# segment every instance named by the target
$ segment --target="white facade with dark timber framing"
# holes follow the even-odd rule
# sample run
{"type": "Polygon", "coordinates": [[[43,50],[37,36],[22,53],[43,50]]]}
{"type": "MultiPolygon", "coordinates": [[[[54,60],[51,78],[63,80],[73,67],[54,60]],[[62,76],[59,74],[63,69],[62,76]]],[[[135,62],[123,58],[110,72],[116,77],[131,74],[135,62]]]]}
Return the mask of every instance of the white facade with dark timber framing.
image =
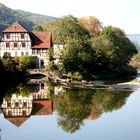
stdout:
{"type": "Polygon", "coordinates": [[[3,57],[5,53],[9,53],[9,55],[13,57],[18,56],[36,56],[38,59],[39,68],[43,67],[43,65],[47,65],[45,64],[49,61],[49,57],[47,55],[48,49],[51,48],[51,33],[49,32],[31,32],[29,31],[19,23],[18,22],[14,22],[13,24],[8,27],[2,32],[2,36],[0,42],[0,57],[3,57]]]}
{"type": "Polygon", "coordinates": [[[24,96],[26,97],[19,96],[15,94],[13,94],[10,100],[8,99],[7,101],[4,97],[3,101],[2,106],[3,113],[5,117],[20,117],[22,116],[27,117],[31,115],[32,107],[32,103],[33,97],[32,95],[26,96],[28,97],[24,96]]]}
{"type": "Polygon", "coordinates": [[[22,125],[27,119],[33,115],[52,115],[53,113],[53,102],[50,98],[50,92],[53,92],[52,88],[50,91],[49,85],[48,87],[47,83],[40,83],[34,85],[34,89],[30,94],[26,95],[21,95],[21,93],[17,93],[16,91],[16,95],[14,92],[10,97],[9,95],[4,97],[3,100],[2,104],[0,106],[0,113],[4,113],[3,114],[5,118],[6,119],[13,124],[18,127],[22,125]]]}

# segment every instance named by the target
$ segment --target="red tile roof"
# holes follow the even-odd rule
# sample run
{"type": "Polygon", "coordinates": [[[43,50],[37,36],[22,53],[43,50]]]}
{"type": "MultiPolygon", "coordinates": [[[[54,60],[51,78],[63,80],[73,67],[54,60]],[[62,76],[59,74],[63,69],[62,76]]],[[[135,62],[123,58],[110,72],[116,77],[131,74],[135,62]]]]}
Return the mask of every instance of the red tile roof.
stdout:
{"type": "Polygon", "coordinates": [[[33,100],[33,105],[34,107],[32,111],[32,115],[52,115],[53,113],[53,104],[51,100],[42,100],[38,101],[40,100],[35,100],[34,102],[33,100]]]}
{"type": "Polygon", "coordinates": [[[6,118],[6,119],[16,126],[18,127],[24,123],[28,118],[29,117],[10,117],[6,118]]]}
{"type": "Polygon", "coordinates": [[[6,28],[3,32],[10,32],[8,33],[13,32],[30,32],[18,22],[17,21],[15,22],[11,25],[6,28]]]}
{"type": "Polygon", "coordinates": [[[45,48],[43,49],[50,48],[51,48],[51,44],[52,42],[51,37],[51,33],[49,32],[35,32],[31,33],[32,47],[33,48],[42,49],[45,48]]]}
{"type": "Polygon", "coordinates": [[[18,22],[17,21],[15,22],[4,30],[3,33],[13,33],[11,32],[17,33],[15,32],[21,33],[26,32],[30,33],[30,35],[32,42],[32,48],[39,49],[46,49],[51,48],[52,43],[51,34],[50,32],[30,32],[18,22]]]}

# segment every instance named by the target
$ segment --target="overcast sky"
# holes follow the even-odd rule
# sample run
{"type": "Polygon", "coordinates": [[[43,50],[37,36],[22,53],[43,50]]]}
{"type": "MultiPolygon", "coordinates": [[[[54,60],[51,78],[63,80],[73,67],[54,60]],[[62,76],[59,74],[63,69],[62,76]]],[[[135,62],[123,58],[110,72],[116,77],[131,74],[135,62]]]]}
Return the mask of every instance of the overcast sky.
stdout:
{"type": "Polygon", "coordinates": [[[69,15],[70,14],[76,17],[93,16],[97,17],[103,24],[104,25],[110,25],[118,27],[124,30],[126,34],[132,34],[130,33],[136,34],[140,34],[140,0],[0,0],[0,2],[13,9],[18,9],[35,13],[47,15],[57,17],[61,17],[65,15],[69,15]]]}

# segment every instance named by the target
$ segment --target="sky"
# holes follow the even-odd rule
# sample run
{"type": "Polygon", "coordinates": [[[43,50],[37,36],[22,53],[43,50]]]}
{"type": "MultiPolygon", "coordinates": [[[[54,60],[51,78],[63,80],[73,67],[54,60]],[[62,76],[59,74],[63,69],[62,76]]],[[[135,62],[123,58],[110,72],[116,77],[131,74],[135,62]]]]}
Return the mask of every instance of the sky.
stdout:
{"type": "Polygon", "coordinates": [[[61,17],[65,15],[72,15],[76,17],[94,16],[100,20],[103,24],[105,26],[111,25],[117,27],[121,28],[127,34],[140,34],[140,17],[139,19],[140,11],[140,0],[0,0],[1,4],[2,3],[8,7],[14,9],[18,9],[35,13],[51,16],[57,17],[61,17]]]}

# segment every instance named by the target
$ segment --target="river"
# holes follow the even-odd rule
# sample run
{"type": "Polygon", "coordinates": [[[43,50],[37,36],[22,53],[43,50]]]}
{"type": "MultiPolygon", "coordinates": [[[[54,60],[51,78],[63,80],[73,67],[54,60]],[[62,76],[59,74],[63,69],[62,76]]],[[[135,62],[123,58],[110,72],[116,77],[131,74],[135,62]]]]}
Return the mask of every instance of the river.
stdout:
{"type": "Polygon", "coordinates": [[[140,140],[139,130],[140,130],[140,88],[138,85],[137,88],[130,87],[130,89],[96,89],[92,90],[88,89],[84,90],[76,89],[67,89],[60,86],[51,86],[46,83],[32,84],[24,84],[20,83],[14,87],[3,90],[4,94],[3,93],[0,102],[1,109],[0,112],[0,140],[42,140],[46,139],[51,140],[103,140],[140,140]]]}

